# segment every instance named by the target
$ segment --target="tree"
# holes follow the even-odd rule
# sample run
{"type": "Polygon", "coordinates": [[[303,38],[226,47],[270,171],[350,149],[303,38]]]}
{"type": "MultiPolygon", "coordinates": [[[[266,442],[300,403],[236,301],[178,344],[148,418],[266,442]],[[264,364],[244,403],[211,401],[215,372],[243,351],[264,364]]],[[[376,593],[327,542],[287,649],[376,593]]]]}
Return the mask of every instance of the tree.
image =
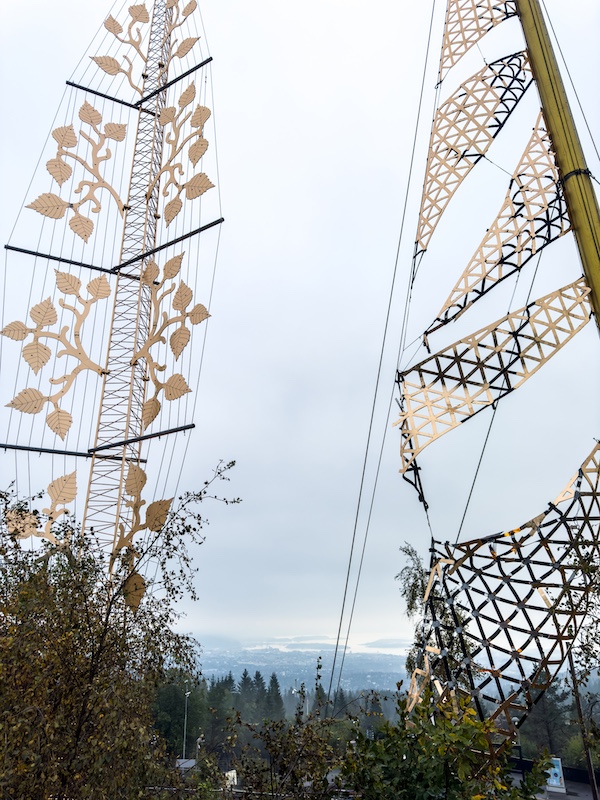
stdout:
{"type": "Polygon", "coordinates": [[[266,699],[266,718],[275,721],[285,720],[285,710],[281,694],[279,682],[276,673],[273,672],[270,678],[266,699]]]}

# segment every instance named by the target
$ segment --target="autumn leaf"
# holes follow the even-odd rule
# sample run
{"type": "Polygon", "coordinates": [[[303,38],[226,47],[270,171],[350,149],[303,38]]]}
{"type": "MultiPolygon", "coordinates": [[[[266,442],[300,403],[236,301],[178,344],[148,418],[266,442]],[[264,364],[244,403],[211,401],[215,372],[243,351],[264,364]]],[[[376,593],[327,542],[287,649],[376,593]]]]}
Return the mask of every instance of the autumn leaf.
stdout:
{"type": "Polygon", "coordinates": [[[103,275],[94,279],[87,284],[87,291],[94,299],[104,299],[110,296],[111,292],[110,284],[105,276],[103,275]]]}
{"type": "Polygon", "coordinates": [[[141,279],[144,284],[151,285],[155,281],[159,274],[159,267],[154,260],[149,261],[144,270],[141,279]]]}
{"type": "Polygon", "coordinates": [[[182,94],[179,99],[178,103],[181,109],[188,105],[194,100],[196,92],[194,83],[191,83],[187,88],[182,94]]]}
{"type": "Polygon", "coordinates": [[[191,289],[183,282],[181,282],[174,296],[172,304],[173,309],[184,311],[191,302],[192,301],[193,293],[191,289]]]}
{"type": "Polygon", "coordinates": [[[123,32],[122,26],[110,15],[104,22],[104,26],[108,31],[112,33],[116,36],[123,32]]]}
{"type": "Polygon", "coordinates": [[[81,107],[79,111],[79,117],[83,122],[97,127],[102,121],[102,116],[97,110],[86,101],[81,107]]]}
{"type": "Polygon", "coordinates": [[[153,397],[144,403],[142,407],[142,421],[144,430],[146,430],[160,412],[161,405],[157,398],[153,397]]]}
{"type": "Polygon", "coordinates": [[[56,283],[58,288],[62,293],[67,294],[78,295],[81,287],[81,280],[77,277],[69,273],[66,273],[56,270],[56,283]]]}
{"type": "Polygon", "coordinates": [[[194,176],[185,184],[186,196],[187,199],[194,199],[200,196],[210,189],[214,187],[214,185],[203,172],[194,176]]]}
{"type": "Polygon", "coordinates": [[[40,303],[33,306],[29,313],[33,321],[40,326],[46,326],[55,324],[57,320],[57,312],[49,297],[40,303]]]}
{"type": "Polygon", "coordinates": [[[179,213],[182,207],[182,202],[180,198],[176,196],[173,200],[166,204],[164,211],[164,217],[167,227],[179,213]]]}
{"type": "Polygon", "coordinates": [[[164,279],[171,279],[175,277],[179,272],[183,258],[184,254],[183,252],[167,261],[164,267],[164,279]]]}
{"type": "Polygon", "coordinates": [[[69,221],[69,226],[73,232],[81,238],[87,243],[93,231],[94,225],[92,220],[78,213],[76,213],[69,221]]]}
{"type": "Polygon", "coordinates": [[[36,211],[45,216],[54,219],[61,219],[64,215],[66,210],[70,204],[53,193],[44,193],[33,202],[26,207],[36,211]]]}
{"type": "Polygon", "coordinates": [[[133,20],[137,22],[144,23],[149,23],[149,15],[145,5],[141,4],[139,5],[134,5],[129,7],[129,13],[133,20]]]}
{"type": "Polygon", "coordinates": [[[201,304],[196,304],[193,308],[188,314],[188,318],[193,325],[199,324],[210,316],[205,306],[201,304]]]}
{"type": "Polygon", "coordinates": [[[63,440],[71,427],[73,420],[71,414],[63,409],[58,408],[51,412],[46,419],[46,423],[51,430],[63,440]]]}
{"type": "Polygon", "coordinates": [[[1,330],[0,334],[9,338],[15,341],[23,341],[26,337],[29,331],[29,330],[23,322],[15,321],[10,323],[1,330]]]}
{"type": "Polygon", "coordinates": [[[183,325],[174,331],[170,338],[170,346],[176,360],[177,360],[188,343],[190,339],[191,334],[188,328],[184,325],[183,325]]]}
{"type": "Polygon", "coordinates": [[[196,0],[191,0],[184,8],[182,12],[183,19],[189,16],[196,9],[197,5],[196,0]]]}
{"type": "Polygon", "coordinates": [[[49,360],[51,356],[51,351],[46,345],[38,341],[35,341],[23,347],[22,356],[37,376],[39,371],[49,360]]]}
{"type": "Polygon", "coordinates": [[[139,497],[146,483],[147,479],[146,472],[138,466],[134,464],[130,464],[127,475],[125,486],[125,490],[127,494],[135,497],[139,497]]]}
{"type": "Polygon", "coordinates": [[[68,180],[72,173],[72,169],[70,165],[65,162],[60,158],[55,158],[49,160],[46,164],[46,168],[50,174],[60,186],[68,180]]]}
{"type": "Polygon", "coordinates": [[[196,43],[199,39],[199,37],[193,37],[184,39],[179,46],[174,54],[174,57],[182,58],[186,56],[196,43]]]}
{"type": "Polygon", "coordinates": [[[67,126],[59,127],[52,132],[52,136],[61,148],[71,148],[77,146],[77,138],[72,124],[67,126]]]}
{"type": "Polygon", "coordinates": [[[182,375],[180,374],[174,374],[168,379],[164,385],[164,392],[166,400],[171,401],[178,399],[191,391],[182,375]]]}
{"type": "Polygon", "coordinates": [[[108,74],[113,76],[119,74],[122,70],[120,64],[115,58],[108,56],[98,56],[90,58],[97,64],[97,66],[108,74]]]}
{"type": "Polygon", "coordinates": [[[56,479],[48,486],[47,492],[54,504],[64,504],[72,502],[75,499],[77,491],[76,480],[76,470],[74,472],[56,479]]]}
{"type": "Polygon", "coordinates": [[[138,573],[132,573],[126,580],[123,586],[123,593],[126,605],[133,610],[135,613],[138,609],[146,590],[146,584],[144,578],[138,573]]]}
{"type": "Polygon", "coordinates": [[[125,139],[127,126],[125,124],[115,123],[110,122],[105,124],[104,131],[107,137],[116,141],[122,141],[125,139]]]}
{"type": "Polygon", "coordinates": [[[207,150],[209,144],[207,140],[203,138],[198,138],[190,147],[188,154],[191,162],[195,166],[207,150]]]}
{"type": "Polygon", "coordinates": [[[162,109],[159,114],[159,122],[161,125],[165,125],[174,121],[176,114],[176,108],[171,106],[172,107],[166,107],[162,109]]]}
{"type": "Polygon", "coordinates": [[[198,127],[202,128],[205,123],[211,116],[211,112],[209,108],[200,105],[196,107],[196,108],[191,118],[190,123],[192,127],[198,127]]]}
{"type": "Polygon", "coordinates": [[[7,407],[15,409],[23,413],[32,414],[37,414],[42,410],[47,398],[38,390],[34,388],[26,388],[20,392],[11,402],[7,404],[7,407]]]}
{"type": "Polygon", "coordinates": [[[150,531],[159,532],[165,524],[170,506],[173,498],[166,500],[161,500],[151,503],[148,507],[146,515],[146,526],[150,531]]]}

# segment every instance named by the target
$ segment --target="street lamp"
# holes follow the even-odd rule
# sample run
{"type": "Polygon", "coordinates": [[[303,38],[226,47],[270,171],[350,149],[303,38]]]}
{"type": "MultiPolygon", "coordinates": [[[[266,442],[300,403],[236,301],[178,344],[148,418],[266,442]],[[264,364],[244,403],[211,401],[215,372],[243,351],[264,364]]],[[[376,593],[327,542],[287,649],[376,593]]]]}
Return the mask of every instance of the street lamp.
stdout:
{"type": "Polygon", "coordinates": [[[186,754],[186,746],[187,726],[188,704],[188,699],[191,693],[192,692],[187,690],[188,680],[184,681],[186,686],[185,697],[184,725],[183,732],[183,745],[182,758],[185,762],[186,754]]]}

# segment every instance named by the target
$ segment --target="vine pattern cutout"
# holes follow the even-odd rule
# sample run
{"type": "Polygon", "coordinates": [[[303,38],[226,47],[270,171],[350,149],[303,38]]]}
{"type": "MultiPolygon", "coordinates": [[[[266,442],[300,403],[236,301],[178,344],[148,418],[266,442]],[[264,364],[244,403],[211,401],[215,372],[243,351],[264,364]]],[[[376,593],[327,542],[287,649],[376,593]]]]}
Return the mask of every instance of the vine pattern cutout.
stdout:
{"type": "Polygon", "coordinates": [[[158,364],[151,350],[160,344],[166,344],[166,336],[168,329],[177,326],[170,334],[169,339],[170,348],[177,361],[191,338],[191,330],[186,324],[198,325],[210,316],[205,306],[197,303],[188,311],[193,299],[193,291],[181,280],[176,288],[175,279],[179,273],[184,252],[166,262],[159,281],[160,269],[156,261],[149,261],[141,277],[142,283],[149,287],[151,296],[151,320],[147,339],[132,358],[132,366],[142,359],[146,360],[148,376],[154,387],[154,395],[145,402],[142,408],[142,422],[144,430],[154,421],[162,408],[158,396],[162,392],[167,401],[176,400],[191,391],[182,375],[178,373],[171,375],[165,382],[159,377],[166,371],[166,364],[158,364]],[[166,310],[167,301],[171,296],[171,311],[166,310]]]}
{"type": "Polygon", "coordinates": [[[49,378],[48,382],[57,388],[55,392],[45,395],[36,388],[27,388],[18,393],[7,406],[23,413],[37,414],[49,403],[54,409],[46,418],[47,426],[63,440],[72,425],[72,415],[59,407],[59,402],[70,390],[79,374],[87,369],[102,375],[107,371],[90,359],[83,347],[81,340],[82,329],[93,305],[100,300],[108,298],[111,293],[110,285],[104,275],[90,281],[86,287],[89,296],[84,299],[81,295],[81,281],[76,276],[56,270],[56,282],[58,290],[65,295],[71,295],[74,299],[73,306],[61,297],[57,303],[65,311],[72,312],[74,319],[72,326],[65,325],[58,331],[49,329],[58,322],[57,310],[49,297],[31,308],[29,314],[36,327],[28,327],[24,322],[16,321],[9,323],[0,334],[16,341],[24,341],[30,334],[33,340],[23,347],[21,355],[36,375],[50,360],[51,350],[42,340],[53,340],[63,348],[57,350],[56,357],[71,356],[79,362],[72,370],[59,377],[49,378]]]}
{"type": "Polygon", "coordinates": [[[18,539],[26,539],[32,536],[43,538],[56,545],[57,541],[51,529],[53,523],[62,516],[71,512],[64,505],[74,501],[77,494],[76,471],[51,481],[47,491],[51,502],[49,508],[42,509],[42,514],[46,516],[46,521],[42,528],[42,523],[38,511],[30,511],[26,508],[18,506],[6,511],[6,522],[8,533],[18,539]]]}
{"type": "Polygon", "coordinates": [[[121,216],[124,216],[124,205],[116,190],[107,182],[102,173],[104,164],[112,158],[112,152],[107,144],[107,140],[122,142],[126,135],[126,124],[107,122],[102,130],[102,115],[86,101],[79,110],[79,119],[90,127],[91,134],[80,128],[79,135],[89,144],[91,156],[87,159],[72,150],[78,145],[77,135],[72,124],[54,129],[52,136],[58,145],[56,156],[47,162],[46,167],[53,179],[61,186],[72,177],[73,171],[69,159],[80,165],[87,173],[74,190],[74,195],[82,195],[81,199],[75,202],[70,202],[53,193],[44,193],[26,207],[52,219],[62,219],[68,209],[74,213],[68,223],[72,231],[87,243],[94,229],[94,223],[91,219],[79,213],[79,209],[87,203],[92,203],[91,212],[97,215],[101,209],[101,203],[97,193],[101,190],[106,190],[114,200],[121,216]]]}

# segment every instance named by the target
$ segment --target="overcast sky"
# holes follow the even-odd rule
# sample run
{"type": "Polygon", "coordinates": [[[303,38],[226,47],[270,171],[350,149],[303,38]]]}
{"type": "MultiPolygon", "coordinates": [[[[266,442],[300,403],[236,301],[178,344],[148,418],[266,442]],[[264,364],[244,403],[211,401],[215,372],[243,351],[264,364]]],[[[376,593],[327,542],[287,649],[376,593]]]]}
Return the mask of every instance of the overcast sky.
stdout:
{"type": "MultiPolygon", "coordinates": [[[[243,498],[241,506],[205,508],[212,522],[197,557],[200,603],[187,609],[186,626],[198,636],[254,640],[291,636],[336,637],[384,326],[401,224],[431,3],[406,1],[309,0],[301,5],[270,0],[205,0],[201,5],[211,53],[224,226],[193,443],[179,489],[193,489],[219,459],[238,461],[228,491],[243,498]]],[[[541,511],[571,476],[598,436],[598,337],[591,324],[574,344],[500,408],[463,536],[485,534],[517,525],[541,511]]],[[[33,0],[3,7],[1,55],[3,69],[1,231],[6,242],[68,77],[110,9],[110,3],[33,0]]],[[[397,547],[407,539],[426,556],[430,538],[427,523],[412,490],[399,477],[398,434],[388,431],[350,641],[357,643],[410,636],[394,577],[403,564],[397,547]]],[[[449,434],[422,457],[422,467],[436,538],[454,540],[489,419],[482,413],[468,428],[449,434]]],[[[474,207],[463,200],[446,227],[449,244],[438,246],[415,288],[412,335],[426,327],[449,282],[469,256],[502,201],[507,176],[493,197],[484,177],[474,207]],[[472,217],[479,229],[461,233],[458,220],[472,217]]],[[[546,0],[592,130],[599,126],[598,94],[600,10],[596,0],[546,0]]],[[[416,221],[415,200],[407,217],[366,481],[356,545],[361,550],[381,436],[388,429],[387,406],[393,382],[406,282],[416,221]]],[[[533,298],[576,278],[579,267],[570,244],[561,242],[554,261],[537,283],[533,298]]],[[[426,80],[424,132],[417,149],[415,188],[421,183],[436,69],[426,80]]],[[[506,133],[514,138],[514,153],[499,146],[494,159],[510,173],[523,146],[516,125],[506,133]]],[[[441,3],[431,47],[437,61],[441,36],[441,3]]],[[[533,122],[522,112],[525,139],[533,122]]],[[[5,462],[2,485],[11,479],[9,462],[5,462]]],[[[599,175],[597,160],[590,156],[591,170],[599,175]]]]}

